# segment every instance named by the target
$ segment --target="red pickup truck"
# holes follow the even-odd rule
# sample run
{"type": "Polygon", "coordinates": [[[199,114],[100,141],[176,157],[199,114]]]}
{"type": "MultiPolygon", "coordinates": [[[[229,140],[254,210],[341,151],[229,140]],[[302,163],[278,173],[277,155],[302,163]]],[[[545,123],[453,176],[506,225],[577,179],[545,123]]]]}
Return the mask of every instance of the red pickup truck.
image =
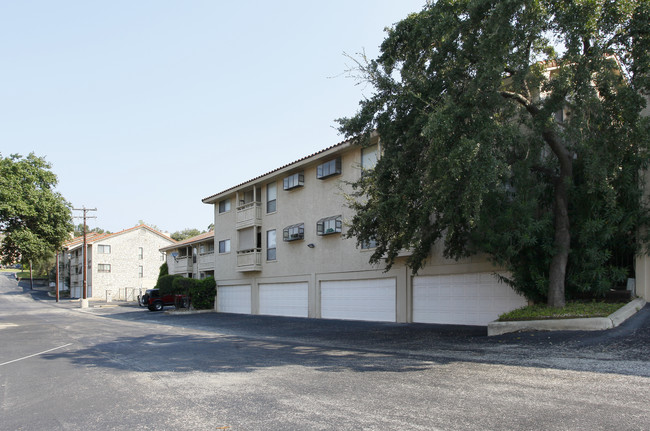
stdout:
{"type": "Polygon", "coordinates": [[[148,289],[145,294],[138,298],[140,306],[147,306],[150,311],[162,311],[165,306],[174,306],[177,308],[187,308],[188,304],[188,299],[186,296],[173,294],[165,295],[161,295],[159,289],[148,289]]]}

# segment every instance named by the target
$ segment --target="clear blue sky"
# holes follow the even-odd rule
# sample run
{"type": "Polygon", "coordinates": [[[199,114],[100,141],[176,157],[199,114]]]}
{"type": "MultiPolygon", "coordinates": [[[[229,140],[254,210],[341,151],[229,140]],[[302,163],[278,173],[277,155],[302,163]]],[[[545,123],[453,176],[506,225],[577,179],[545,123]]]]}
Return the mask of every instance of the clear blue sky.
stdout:
{"type": "Polygon", "coordinates": [[[341,141],[334,119],[355,114],[359,100],[373,90],[357,84],[343,72],[352,64],[342,53],[354,54],[363,50],[374,58],[385,35],[384,29],[423,7],[426,0],[333,0],[326,2],[290,1],[145,0],[77,1],[4,1],[0,2],[0,153],[4,156],[33,152],[50,162],[59,180],[58,190],[75,207],[99,208],[89,225],[116,231],[134,226],[141,219],[171,233],[186,228],[205,229],[213,220],[212,207],[201,203],[202,199],[341,141]]]}

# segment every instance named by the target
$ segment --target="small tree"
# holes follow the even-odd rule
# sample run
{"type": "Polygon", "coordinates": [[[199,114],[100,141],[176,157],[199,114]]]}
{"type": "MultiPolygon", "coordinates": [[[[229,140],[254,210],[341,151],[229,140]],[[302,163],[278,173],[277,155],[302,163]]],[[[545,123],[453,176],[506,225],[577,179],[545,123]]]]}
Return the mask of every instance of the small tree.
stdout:
{"type": "Polygon", "coordinates": [[[160,267],[158,279],[161,277],[169,274],[167,261],[166,263],[165,261],[160,267]]]}

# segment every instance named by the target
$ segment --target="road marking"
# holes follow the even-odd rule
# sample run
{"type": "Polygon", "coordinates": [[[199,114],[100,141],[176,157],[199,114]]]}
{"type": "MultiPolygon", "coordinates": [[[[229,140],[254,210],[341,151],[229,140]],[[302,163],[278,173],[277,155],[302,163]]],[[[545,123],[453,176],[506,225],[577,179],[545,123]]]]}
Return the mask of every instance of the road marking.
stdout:
{"type": "Polygon", "coordinates": [[[0,329],[4,329],[10,327],[14,327],[18,326],[18,325],[11,323],[3,323],[1,324],[0,325],[0,329]]]}
{"type": "Polygon", "coordinates": [[[50,352],[56,350],[72,345],[72,343],[69,343],[64,345],[57,347],[44,351],[27,356],[13,360],[7,362],[1,363],[0,362],[0,366],[3,366],[12,363],[16,362],[33,357],[50,352]]]}

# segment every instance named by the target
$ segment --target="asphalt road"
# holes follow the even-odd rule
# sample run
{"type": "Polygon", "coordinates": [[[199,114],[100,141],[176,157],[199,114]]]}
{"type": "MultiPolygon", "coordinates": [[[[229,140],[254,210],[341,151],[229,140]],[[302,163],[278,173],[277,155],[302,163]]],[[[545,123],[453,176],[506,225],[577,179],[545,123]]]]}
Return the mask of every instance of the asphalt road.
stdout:
{"type": "Polygon", "coordinates": [[[485,328],[335,321],[218,314],[173,315],[149,312],[136,306],[80,309],[77,303],[64,300],[59,304],[0,272],[0,430],[149,430],[177,429],[200,430],[438,430],[650,430],[650,310],[649,306],[618,328],[602,332],[520,333],[487,338],[485,328]]]}

